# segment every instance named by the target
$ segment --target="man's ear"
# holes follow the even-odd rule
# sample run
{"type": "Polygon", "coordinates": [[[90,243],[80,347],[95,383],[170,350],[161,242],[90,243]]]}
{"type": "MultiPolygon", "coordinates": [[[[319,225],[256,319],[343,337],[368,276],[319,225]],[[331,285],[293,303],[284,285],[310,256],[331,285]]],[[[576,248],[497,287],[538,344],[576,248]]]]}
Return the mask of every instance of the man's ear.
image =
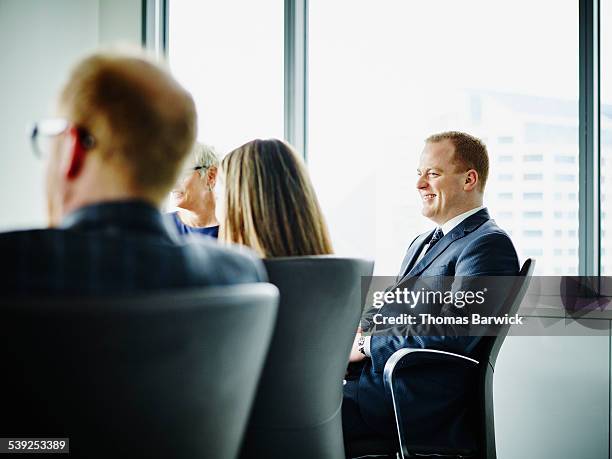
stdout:
{"type": "Polygon", "coordinates": [[[473,169],[471,169],[467,172],[464,185],[464,190],[467,191],[471,191],[476,188],[479,179],[477,171],[473,169]]]}
{"type": "Polygon", "coordinates": [[[66,179],[71,180],[76,179],[82,170],[85,159],[85,150],[81,142],[80,135],[76,127],[71,126],[65,135],[65,140],[66,144],[65,149],[65,158],[63,166],[63,173],[66,179]]]}

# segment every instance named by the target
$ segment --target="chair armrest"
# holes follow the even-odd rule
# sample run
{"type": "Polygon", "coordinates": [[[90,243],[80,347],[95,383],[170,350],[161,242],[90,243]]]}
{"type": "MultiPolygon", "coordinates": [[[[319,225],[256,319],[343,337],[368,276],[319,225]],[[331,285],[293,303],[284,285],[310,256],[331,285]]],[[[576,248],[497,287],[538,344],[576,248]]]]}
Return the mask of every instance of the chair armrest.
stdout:
{"type": "Polygon", "coordinates": [[[387,361],[385,365],[383,375],[385,387],[387,391],[391,390],[393,374],[396,370],[417,362],[411,361],[411,357],[423,357],[440,361],[448,360],[453,361],[465,362],[465,365],[476,366],[480,363],[476,360],[459,354],[431,349],[403,348],[395,352],[387,361]]]}
{"type": "Polygon", "coordinates": [[[400,451],[403,459],[409,456],[405,439],[405,430],[402,424],[402,418],[400,413],[393,386],[393,380],[396,370],[403,368],[412,364],[417,364],[421,361],[418,357],[440,361],[447,361],[457,363],[462,363],[470,367],[476,368],[479,363],[477,360],[461,355],[444,351],[429,349],[402,348],[395,352],[387,361],[384,368],[383,377],[385,389],[391,395],[400,445],[400,451]]]}

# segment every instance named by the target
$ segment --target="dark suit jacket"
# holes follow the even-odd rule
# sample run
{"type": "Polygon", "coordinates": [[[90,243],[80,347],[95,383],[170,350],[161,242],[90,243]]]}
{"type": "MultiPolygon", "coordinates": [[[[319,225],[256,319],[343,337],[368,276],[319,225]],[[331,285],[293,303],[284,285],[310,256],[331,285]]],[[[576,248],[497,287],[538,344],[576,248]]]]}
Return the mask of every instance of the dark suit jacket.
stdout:
{"type": "MultiPolygon", "coordinates": [[[[425,244],[431,239],[433,232],[422,234],[413,241],[408,249],[396,281],[399,286],[413,278],[433,276],[516,276],[519,271],[519,263],[515,249],[509,237],[490,217],[486,209],[482,209],[462,222],[442,238],[419,262],[414,264],[425,244]]],[[[450,373],[442,368],[425,375],[417,374],[411,375],[410,381],[403,381],[398,393],[402,403],[408,406],[402,411],[410,413],[407,421],[414,440],[423,445],[428,444],[452,446],[471,446],[469,435],[465,430],[465,404],[462,400],[464,376],[450,373]],[[424,403],[423,390],[435,393],[435,403],[424,403]]],[[[371,359],[367,361],[359,379],[359,402],[362,415],[371,428],[383,434],[395,431],[393,409],[389,394],[385,393],[382,375],[385,363],[394,352],[402,348],[432,348],[470,355],[476,353],[479,337],[459,336],[420,336],[407,334],[406,336],[371,336],[371,359]]]]}
{"type": "Polygon", "coordinates": [[[248,251],[238,251],[225,248],[212,239],[196,236],[179,236],[175,229],[167,225],[159,211],[143,201],[119,201],[97,204],[82,208],[67,216],[63,221],[60,228],[9,232],[0,234],[0,250],[4,267],[0,282],[0,292],[6,296],[29,294],[39,294],[47,296],[69,294],[114,294],[188,287],[232,284],[265,281],[266,275],[262,263],[248,251]]]}

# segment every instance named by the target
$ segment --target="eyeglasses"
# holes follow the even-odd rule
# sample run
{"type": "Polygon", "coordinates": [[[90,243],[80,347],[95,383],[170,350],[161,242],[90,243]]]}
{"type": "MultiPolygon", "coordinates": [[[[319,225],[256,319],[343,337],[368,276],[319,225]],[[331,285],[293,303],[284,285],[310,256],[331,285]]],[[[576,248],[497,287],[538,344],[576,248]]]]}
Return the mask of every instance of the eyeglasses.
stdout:
{"type": "Polygon", "coordinates": [[[181,180],[182,180],[190,176],[196,171],[201,170],[205,170],[209,168],[210,167],[204,166],[196,166],[194,167],[190,167],[181,171],[179,178],[181,180]]]}
{"type": "MultiPolygon", "coordinates": [[[[35,122],[29,130],[30,134],[31,145],[34,153],[38,158],[43,158],[47,156],[51,150],[51,139],[65,132],[70,126],[70,122],[62,118],[51,118],[35,122]]],[[[90,149],[94,147],[96,143],[95,138],[83,128],[77,127],[77,132],[79,137],[79,141],[82,147],[86,149],[90,149]]]]}

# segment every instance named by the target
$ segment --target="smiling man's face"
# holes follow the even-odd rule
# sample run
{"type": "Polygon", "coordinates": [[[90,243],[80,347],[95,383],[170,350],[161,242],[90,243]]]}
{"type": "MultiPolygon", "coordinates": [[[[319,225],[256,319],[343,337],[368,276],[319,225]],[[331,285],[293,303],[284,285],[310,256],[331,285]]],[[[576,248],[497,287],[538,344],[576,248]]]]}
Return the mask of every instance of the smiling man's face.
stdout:
{"type": "Polygon", "coordinates": [[[421,155],[417,173],[418,177],[416,186],[422,200],[422,214],[437,224],[442,225],[452,218],[464,212],[468,198],[465,188],[467,173],[466,169],[454,161],[455,148],[451,140],[445,139],[439,142],[427,143],[421,155]]]}

